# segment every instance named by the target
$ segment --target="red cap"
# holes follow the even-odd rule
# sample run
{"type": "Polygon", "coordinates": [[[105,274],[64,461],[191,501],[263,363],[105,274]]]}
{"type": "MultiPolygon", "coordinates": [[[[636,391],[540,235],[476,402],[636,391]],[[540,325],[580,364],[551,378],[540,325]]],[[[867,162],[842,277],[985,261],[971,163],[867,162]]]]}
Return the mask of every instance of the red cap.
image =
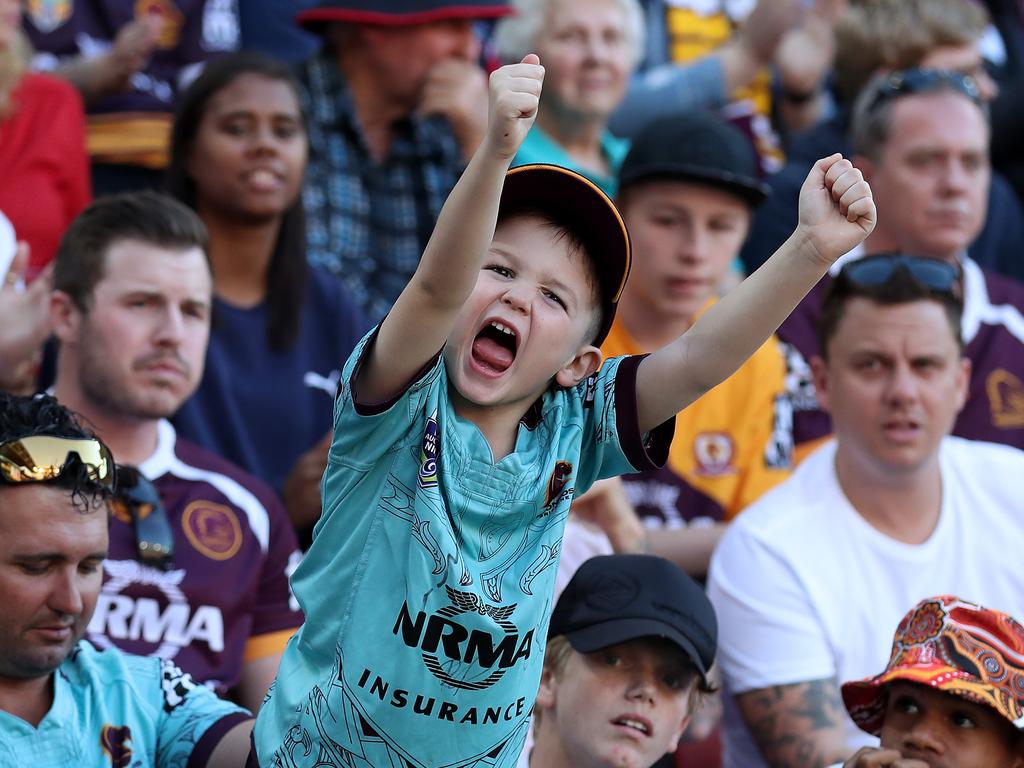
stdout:
{"type": "Polygon", "coordinates": [[[295,17],[302,26],[314,26],[326,22],[343,22],[395,26],[410,26],[451,19],[487,19],[510,15],[514,11],[507,0],[458,0],[454,2],[443,0],[322,0],[317,7],[301,11],[295,17]]]}

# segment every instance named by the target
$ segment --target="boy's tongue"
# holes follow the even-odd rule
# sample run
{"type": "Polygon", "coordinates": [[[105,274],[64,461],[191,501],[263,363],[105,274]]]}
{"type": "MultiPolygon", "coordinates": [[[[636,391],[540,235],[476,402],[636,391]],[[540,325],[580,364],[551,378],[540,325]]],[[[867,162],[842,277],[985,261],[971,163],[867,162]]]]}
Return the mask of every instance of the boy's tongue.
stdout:
{"type": "Polygon", "coordinates": [[[509,368],[514,358],[513,352],[487,336],[481,335],[476,337],[472,346],[472,354],[475,360],[483,365],[499,372],[503,372],[509,368]]]}

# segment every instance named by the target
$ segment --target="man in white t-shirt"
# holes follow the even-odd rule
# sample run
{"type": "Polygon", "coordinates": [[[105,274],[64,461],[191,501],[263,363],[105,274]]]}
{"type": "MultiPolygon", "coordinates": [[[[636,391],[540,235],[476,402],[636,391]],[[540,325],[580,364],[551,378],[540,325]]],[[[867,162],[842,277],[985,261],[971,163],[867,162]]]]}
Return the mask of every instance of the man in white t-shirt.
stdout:
{"type": "Polygon", "coordinates": [[[721,624],[719,652],[727,696],[723,729],[726,768],[786,767],[815,768],[846,760],[860,747],[878,742],[853,724],[843,706],[838,681],[865,677],[885,665],[893,625],[922,598],[936,594],[952,594],[1024,615],[1024,571],[1019,562],[1024,543],[1024,451],[947,436],[965,397],[970,370],[960,337],[961,282],[956,265],[899,255],[877,255],[846,264],[826,294],[819,327],[821,357],[812,360],[815,388],[835,427],[835,438],[806,459],[790,478],[737,517],[712,559],[709,592],[721,624]]]}

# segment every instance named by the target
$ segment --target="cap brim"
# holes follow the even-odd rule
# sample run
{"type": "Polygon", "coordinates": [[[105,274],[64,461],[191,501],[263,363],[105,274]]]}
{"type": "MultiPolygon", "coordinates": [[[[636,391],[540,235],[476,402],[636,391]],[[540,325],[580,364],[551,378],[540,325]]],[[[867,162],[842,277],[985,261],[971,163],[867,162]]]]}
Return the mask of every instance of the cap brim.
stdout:
{"type": "Polygon", "coordinates": [[[1016,726],[1012,718],[991,703],[999,698],[999,692],[989,685],[957,668],[941,664],[927,666],[905,667],[888,670],[877,676],[863,680],[845,683],[840,687],[843,701],[851,718],[862,731],[878,736],[884,720],[887,699],[884,687],[894,681],[904,681],[919,684],[934,689],[954,694],[982,705],[989,706],[1016,726]]]}
{"type": "Polygon", "coordinates": [[[361,9],[331,8],[314,8],[301,11],[295,17],[298,24],[314,31],[329,22],[357,23],[381,26],[411,26],[456,19],[494,19],[510,15],[515,11],[508,5],[496,4],[492,6],[479,6],[473,5],[455,6],[409,13],[391,13],[361,9]]]}
{"type": "Polygon", "coordinates": [[[605,315],[595,344],[599,346],[610,329],[616,307],[629,274],[631,263],[631,247],[626,225],[611,199],[595,184],[581,175],[560,166],[545,164],[530,164],[511,169],[506,176],[499,209],[499,220],[520,210],[544,212],[574,232],[585,244],[597,268],[605,315]]]}
{"type": "Polygon", "coordinates": [[[741,198],[752,207],[756,207],[764,201],[771,192],[771,187],[766,183],[757,181],[726,171],[714,171],[706,167],[681,163],[660,163],[635,166],[619,178],[620,190],[638,182],[660,179],[690,181],[715,187],[731,193],[741,198]]]}
{"type": "Polygon", "coordinates": [[[620,618],[592,625],[566,633],[570,645],[579,653],[591,653],[613,645],[647,637],[659,637],[667,639],[679,647],[698,672],[703,683],[707,684],[707,671],[699,654],[691,641],[674,628],[660,621],[653,619],[629,618],[620,618]]]}

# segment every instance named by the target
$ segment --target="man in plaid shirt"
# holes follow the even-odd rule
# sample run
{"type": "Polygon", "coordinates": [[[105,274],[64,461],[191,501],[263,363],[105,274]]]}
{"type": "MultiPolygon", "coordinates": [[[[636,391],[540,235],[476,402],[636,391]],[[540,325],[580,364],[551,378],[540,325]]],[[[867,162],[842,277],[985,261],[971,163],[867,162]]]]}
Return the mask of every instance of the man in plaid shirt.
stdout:
{"type": "Polygon", "coordinates": [[[301,65],[299,76],[304,86],[311,156],[304,192],[310,261],[341,276],[368,318],[375,322],[384,316],[416,268],[440,209],[482,136],[486,121],[486,75],[479,65],[480,43],[473,26],[475,20],[501,16],[511,12],[506,0],[323,0],[319,5],[298,15],[299,22],[325,36],[325,51],[301,65]]]}

